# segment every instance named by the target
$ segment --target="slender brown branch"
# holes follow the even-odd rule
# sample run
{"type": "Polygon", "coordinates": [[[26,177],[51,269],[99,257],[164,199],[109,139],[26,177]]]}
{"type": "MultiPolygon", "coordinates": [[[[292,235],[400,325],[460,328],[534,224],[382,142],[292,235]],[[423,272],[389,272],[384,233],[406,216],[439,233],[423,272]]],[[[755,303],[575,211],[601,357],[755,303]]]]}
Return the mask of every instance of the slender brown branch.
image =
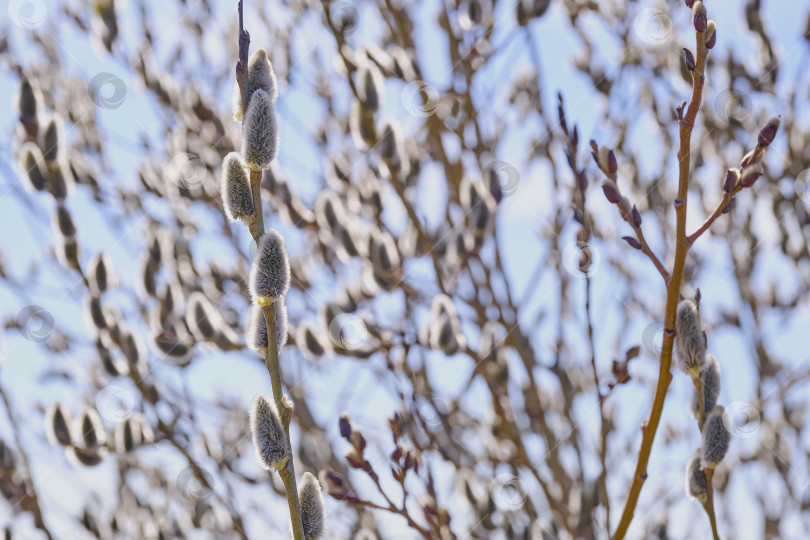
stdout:
{"type": "Polygon", "coordinates": [[[686,221],[687,199],[690,176],[691,146],[691,136],[697,114],[701,103],[707,52],[703,32],[696,32],[696,67],[692,74],[692,95],[684,117],[680,121],[680,143],[678,155],[679,165],[679,180],[677,198],[675,202],[676,218],[676,248],[673,268],[668,285],[665,318],[665,329],[663,339],[658,379],[649,418],[642,425],[642,442],[639,450],[637,464],[624,509],[613,539],[624,539],[630,526],[642,487],[647,477],[647,467],[656,433],[660,420],[668,388],[672,378],[671,370],[672,356],[675,334],[675,317],[686,258],[689,247],[686,234],[686,221]]]}

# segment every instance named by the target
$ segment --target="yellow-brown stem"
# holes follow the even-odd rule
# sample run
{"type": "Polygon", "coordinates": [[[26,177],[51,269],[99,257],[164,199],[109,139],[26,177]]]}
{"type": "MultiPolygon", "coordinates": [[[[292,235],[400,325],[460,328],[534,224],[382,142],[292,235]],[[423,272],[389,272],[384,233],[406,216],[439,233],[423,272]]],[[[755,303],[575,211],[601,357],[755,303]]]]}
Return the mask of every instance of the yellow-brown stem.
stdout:
{"type": "Polygon", "coordinates": [[[642,487],[647,477],[647,467],[656,433],[660,420],[668,388],[672,378],[671,370],[672,356],[675,334],[675,318],[686,257],[689,247],[686,235],[686,221],[687,199],[690,175],[691,143],[691,136],[695,121],[701,102],[704,83],[704,73],[707,54],[703,32],[696,32],[697,47],[696,68],[692,73],[692,94],[686,113],[680,121],[679,131],[680,143],[678,155],[679,165],[679,180],[677,198],[675,202],[676,216],[676,246],[674,263],[667,289],[667,297],[665,317],[665,327],[659,369],[659,375],[649,419],[642,425],[642,440],[636,467],[626,503],[619,523],[613,538],[617,540],[624,538],[630,526],[642,487]]]}

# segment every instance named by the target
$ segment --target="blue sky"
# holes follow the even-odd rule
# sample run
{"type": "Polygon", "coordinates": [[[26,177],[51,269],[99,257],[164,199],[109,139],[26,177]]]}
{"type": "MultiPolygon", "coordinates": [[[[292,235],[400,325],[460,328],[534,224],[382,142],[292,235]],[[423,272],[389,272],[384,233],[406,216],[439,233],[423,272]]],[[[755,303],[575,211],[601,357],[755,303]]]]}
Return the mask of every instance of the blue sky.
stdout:
{"type": "MultiPolygon", "coordinates": [[[[89,382],[86,368],[92,357],[92,338],[82,316],[83,288],[51,263],[46,264],[35,287],[27,287],[24,295],[0,282],[2,315],[14,316],[27,304],[41,305],[82,344],[63,358],[47,356],[43,348],[10,330],[2,337],[3,357],[0,381],[13,397],[18,415],[31,420],[23,441],[32,456],[36,480],[46,486],[43,496],[55,530],[73,530],[64,513],[78,511],[77,502],[91,485],[103,492],[114,467],[111,460],[94,470],[71,470],[59,450],[45,444],[38,407],[59,399],[77,411],[83,401],[73,387],[55,382],[39,382],[39,375],[49,367],[69,370],[80,381],[89,382]]],[[[541,135],[536,114],[520,118],[506,108],[504,84],[531,65],[523,35],[516,33],[511,4],[500,3],[494,12],[499,24],[491,43],[504,51],[474,79],[474,94],[483,130],[493,132],[501,114],[515,127],[500,141],[496,158],[514,165],[521,175],[517,190],[499,209],[500,238],[510,282],[520,297],[536,264],[548,257],[548,247],[538,242],[536,232],[554,219],[550,175],[570,183],[567,171],[552,171],[546,162],[525,164],[533,136],[541,135]]],[[[675,157],[659,155],[660,128],[654,118],[636,113],[634,100],[641,82],[631,77],[615,84],[625,92],[615,92],[609,103],[571,63],[583,51],[580,39],[570,30],[562,7],[555,2],[546,16],[530,25],[543,69],[541,83],[545,109],[554,112],[556,91],[564,94],[569,122],[579,124],[580,140],[596,139],[609,145],[616,133],[601,120],[607,105],[622,118],[636,118],[627,138],[640,155],[640,175],[675,183],[675,157]]],[[[109,151],[111,171],[100,179],[103,191],[137,184],[137,139],[143,132],[157,148],[162,146],[155,104],[125,66],[100,54],[99,45],[61,19],[55,1],[45,1],[43,28],[55,28],[68,70],[90,82],[98,73],[110,73],[126,81],[126,95],[120,107],[94,111],[109,151]]],[[[312,144],[308,127],[324,112],[306,85],[315,54],[331,65],[334,48],[332,37],[323,29],[319,13],[311,13],[293,44],[293,87],[282,87],[279,102],[282,144],[278,165],[308,206],[321,186],[321,157],[312,144]]],[[[306,377],[307,394],[319,397],[311,404],[333,439],[336,434],[336,411],[347,409],[384,454],[390,449],[385,420],[398,407],[390,389],[397,381],[378,382],[375,368],[335,358],[313,366],[288,347],[285,370],[306,377]]],[[[615,223],[615,235],[593,243],[603,262],[594,275],[594,313],[598,314],[597,359],[602,373],[608,374],[611,359],[642,340],[646,329],[663,313],[663,286],[650,266],[641,282],[660,296],[654,313],[635,313],[624,329],[612,314],[624,307],[608,260],[620,252],[639,267],[650,265],[642,256],[628,251],[618,238],[628,232],[596,188],[599,178],[589,162],[589,205],[603,223],[615,223]]],[[[15,120],[12,106],[0,110],[0,244],[9,273],[22,279],[32,263],[46,260],[53,241],[48,221],[54,203],[45,195],[26,193],[19,182],[11,134],[15,120]],[[37,224],[22,201],[32,204],[45,219],[37,224]]],[[[683,462],[699,438],[683,413],[690,391],[688,379],[675,375],[662,422],[685,429],[688,439],[654,455],[650,468],[662,475],[646,486],[642,497],[648,504],[657,492],[676,494],[670,532],[674,538],[686,538],[695,526],[702,532],[707,525],[699,507],[681,497],[683,462]]],[[[174,367],[159,365],[156,372],[169,383],[193,387],[204,416],[218,417],[203,404],[218,396],[232,396],[247,405],[255,393],[270,391],[263,368],[244,353],[206,352],[182,378],[174,367]]],[[[88,192],[78,188],[67,203],[76,218],[86,255],[103,250],[113,260],[121,283],[134,282],[144,225],[131,218],[112,231],[88,192]]],[[[800,41],[805,22],[787,2],[770,2],[763,8],[782,63],[776,98],[752,100],[752,123],[787,106],[787,93],[808,83],[808,74],[800,71],[809,49],[800,41]]],[[[647,49],[692,43],[686,8],[642,2],[627,6],[634,41],[647,49]]],[[[737,331],[712,332],[709,352],[716,352],[724,370],[722,403],[748,403],[755,399],[752,350],[737,331]]],[[[722,309],[739,305],[724,241],[705,237],[695,248],[698,255],[720,253],[699,274],[706,319],[710,325],[722,309]]],[[[449,59],[433,51],[446,50],[435,19],[436,0],[413,2],[420,65],[426,82],[442,91],[451,83],[449,59]]],[[[742,8],[736,1],[711,1],[708,7],[720,30],[714,57],[758,58],[758,46],[745,26],[742,8]]],[[[764,290],[774,281],[785,294],[802,287],[773,238],[774,220],[764,203],[755,214],[763,236],[760,256],[769,258],[750,279],[753,287],[764,290]]],[[[760,328],[785,364],[798,366],[808,358],[803,338],[810,324],[806,302],[787,320],[764,320],[760,328]]],[[[192,207],[201,227],[193,245],[195,257],[229,266],[251,247],[248,230],[234,225],[238,246],[223,246],[209,210],[192,207]]],[[[628,436],[647,415],[650,393],[640,385],[629,385],[613,403],[623,436],[628,436]]],[[[597,16],[589,15],[581,23],[598,45],[589,61],[610,73],[622,60],[620,44],[597,16]]],[[[442,381],[434,404],[455,395],[473,364],[459,356],[447,359],[439,356],[430,364],[434,380],[442,381]]],[[[747,517],[736,524],[735,537],[744,538],[761,528],[761,510],[738,476],[731,485],[734,515],[747,517]]],[[[172,54],[177,5],[164,3],[152,13],[159,39],[154,51],[158,64],[172,54]]],[[[420,211],[433,220],[443,205],[445,187],[437,169],[426,168],[420,180],[420,211]]],[[[307,296],[294,292],[288,302],[294,320],[315,320],[311,306],[331,299],[335,288],[327,279],[307,296]]],[[[399,117],[407,135],[422,121],[406,109],[402,84],[389,82],[383,114],[399,117]]],[[[554,272],[546,272],[541,290],[530,299],[521,318],[529,322],[543,308],[553,314],[558,300],[554,272]]],[[[361,23],[351,40],[357,46],[376,41],[381,30],[371,5],[357,3],[361,23]]],[[[118,7],[124,49],[135,51],[138,28],[132,3],[122,2],[118,7]]],[[[696,175],[711,200],[719,200],[721,161],[716,159],[696,175]]],[[[634,463],[628,460],[610,473],[615,516],[634,463]]],[[[197,67],[201,92],[225,106],[231,100],[228,84],[212,90],[211,73],[197,67]]],[[[590,445],[596,445],[595,402],[580,403],[580,420],[590,445]]],[[[283,230],[293,254],[306,249],[303,236],[273,215],[269,225],[283,230]]],[[[651,353],[635,364],[636,378],[651,386],[658,370],[651,353]]],[[[466,398],[472,414],[486,415],[486,389],[478,382],[466,398]]],[[[212,38],[205,42],[206,62],[219,66],[228,59],[226,47],[212,38]]],[[[724,108],[723,81],[709,80],[705,99],[715,111],[724,108]]],[[[3,25],[18,52],[25,49],[26,31],[6,19],[3,4],[3,25]]],[[[533,338],[543,356],[548,357],[555,325],[545,323],[533,338]]],[[[0,97],[10,103],[19,83],[13,72],[0,73],[0,97]]],[[[252,21],[250,6],[246,15],[254,47],[272,48],[268,35],[252,21]]],[[[152,449],[150,458],[180,472],[183,463],[168,450],[152,449]]],[[[402,298],[393,295],[377,304],[377,317],[395,313],[402,298]]],[[[666,97],[668,85],[685,97],[688,89],[677,74],[656,90],[666,97]]],[[[216,2],[222,26],[230,25],[232,2],[216,2]]],[[[155,215],[166,218],[172,208],[166,201],[147,200],[155,215]]],[[[690,206],[689,230],[700,224],[704,214],[697,204],[690,206]]],[[[403,216],[389,198],[385,218],[395,225],[403,216]]],[[[569,300],[580,311],[584,300],[577,279],[569,300]]],[[[134,309],[133,297],[118,293],[114,299],[125,311],[134,309]]],[[[661,251],[665,245],[651,218],[649,238],[661,251]]],[[[328,507],[338,536],[341,507],[330,502],[328,507]]],[[[769,157],[777,163],[787,143],[780,138],[769,157]]],[[[806,105],[792,113],[807,126],[810,116],[806,105]]],[[[439,476],[445,494],[454,481],[448,470],[439,476]]],[[[567,227],[561,247],[575,241],[575,229],[567,227]]],[[[125,383],[117,384],[125,404],[133,391],[125,383]]],[[[349,88],[342,82],[335,90],[349,103],[349,88]]],[[[752,440],[737,439],[733,452],[742,452],[752,440]]],[[[739,205],[756,204],[748,193],[740,196],[739,205]]],[[[284,506],[269,509],[284,523],[284,506]]],[[[532,493],[538,488],[529,478],[520,478],[532,493]]],[[[347,269],[346,278],[359,277],[359,267],[347,269]]],[[[808,475],[796,464],[796,483],[808,475]]],[[[3,417],[0,432],[7,439],[9,426],[3,417]]],[[[26,51],[18,61],[26,66],[32,60],[26,51]]],[[[192,52],[186,61],[194,65],[200,57],[192,52]]],[[[464,327],[472,341],[478,329],[464,327]]],[[[582,328],[565,328],[574,338],[582,328]]],[[[543,447],[532,448],[542,462],[543,447]]],[[[580,143],[583,163],[588,150],[580,143]]],[[[586,464],[595,475],[596,461],[586,464]]],[[[390,528],[400,523],[383,519],[390,528]]],[[[744,481],[757,481],[755,472],[744,481]]]]}

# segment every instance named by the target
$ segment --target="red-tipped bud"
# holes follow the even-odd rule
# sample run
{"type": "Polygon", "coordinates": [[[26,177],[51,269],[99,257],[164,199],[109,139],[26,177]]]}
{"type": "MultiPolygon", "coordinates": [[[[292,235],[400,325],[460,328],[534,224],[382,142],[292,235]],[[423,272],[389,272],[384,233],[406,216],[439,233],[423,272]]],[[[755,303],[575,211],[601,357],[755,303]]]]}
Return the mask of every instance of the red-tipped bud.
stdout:
{"type": "Polygon", "coordinates": [[[708,22],[707,17],[706,10],[703,2],[698,0],[694,3],[692,7],[693,17],[693,22],[696,32],[703,32],[706,30],[708,22]]]}
{"type": "Polygon", "coordinates": [[[760,132],[758,138],[758,145],[765,148],[771,144],[779,128],[781,121],[780,117],[778,116],[770,119],[766,125],[760,132]]]}
{"type": "Polygon", "coordinates": [[[639,212],[636,207],[635,204],[632,208],[630,215],[632,223],[636,228],[640,227],[642,223],[642,219],[639,212]]]}
{"type": "Polygon", "coordinates": [[[742,175],[741,183],[742,187],[749,187],[753,185],[758,179],[762,174],[762,168],[758,165],[747,167],[747,168],[743,170],[742,175]]]}
{"type": "Polygon", "coordinates": [[[610,174],[616,174],[617,170],[617,162],[615,154],[613,150],[609,150],[607,157],[607,167],[610,174]]]}
{"type": "Polygon", "coordinates": [[[707,49],[711,49],[715,46],[717,37],[716,28],[716,24],[714,20],[709,20],[707,26],[705,36],[705,44],[707,49]]]}
{"type": "Polygon", "coordinates": [[[637,239],[629,236],[624,236],[623,239],[627,244],[636,249],[641,250],[642,246],[641,245],[637,239]]]}
{"type": "Polygon", "coordinates": [[[728,169],[723,185],[723,190],[728,193],[732,192],[736,184],[740,177],[740,172],[737,168],[728,169]]]}
{"type": "Polygon", "coordinates": [[[616,204],[621,201],[621,197],[618,191],[613,182],[606,181],[602,184],[602,188],[605,196],[610,203],[616,204]]]}
{"type": "Polygon", "coordinates": [[[339,419],[339,425],[340,433],[343,438],[348,439],[352,432],[352,428],[351,421],[347,413],[342,413],[339,419]]]}
{"type": "Polygon", "coordinates": [[[683,48],[685,65],[690,72],[696,70],[696,63],[693,55],[691,51],[687,48],[683,48]]]}

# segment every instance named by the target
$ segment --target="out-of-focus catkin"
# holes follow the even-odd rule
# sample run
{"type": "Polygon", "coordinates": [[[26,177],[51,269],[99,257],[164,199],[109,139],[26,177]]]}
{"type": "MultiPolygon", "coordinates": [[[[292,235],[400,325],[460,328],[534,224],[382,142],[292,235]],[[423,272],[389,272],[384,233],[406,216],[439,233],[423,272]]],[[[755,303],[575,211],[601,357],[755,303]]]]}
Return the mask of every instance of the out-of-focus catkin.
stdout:
{"type": "MultiPolygon", "coordinates": [[[[704,414],[709,414],[715,406],[721,389],[721,372],[719,363],[713,355],[707,353],[705,364],[701,370],[700,377],[703,385],[704,403],[704,414]]],[[[692,397],[690,404],[690,411],[694,418],[698,418],[699,412],[699,393],[697,387],[694,387],[692,397]]]]}

